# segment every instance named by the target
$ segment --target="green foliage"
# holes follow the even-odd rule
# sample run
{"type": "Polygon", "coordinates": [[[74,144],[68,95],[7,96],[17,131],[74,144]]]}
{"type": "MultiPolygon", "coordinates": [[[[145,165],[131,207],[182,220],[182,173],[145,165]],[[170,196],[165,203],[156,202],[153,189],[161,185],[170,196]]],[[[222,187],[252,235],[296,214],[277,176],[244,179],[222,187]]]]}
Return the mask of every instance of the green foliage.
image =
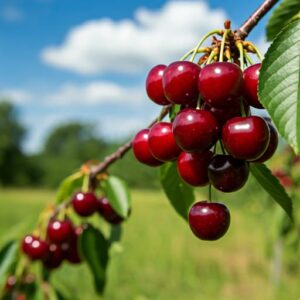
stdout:
{"type": "Polygon", "coordinates": [[[292,200],[288,195],[285,190],[279,182],[277,178],[273,176],[270,170],[263,164],[253,163],[250,168],[251,174],[255,177],[257,181],[263,188],[271,197],[275,201],[283,208],[292,221],[293,219],[293,211],[292,200]]]}
{"type": "Polygon", "coordinates": [[[282,30],[282,28],[290,22],[294,16],[298,14],[300,11],[300,1],[298,0],[283,0],[280,4],[274,11],[269,20],[266,29],[267,39],[270,41],[274,39],[278,33],[282,30]]]}
{"type": "Polygon", "coordinates": [[[277,36],[267,52],[261,68],[259,82],[259,94],[260,100],[269,113],[279,132],[287,141],[292,147],[296,153],[299,153],[300,148],[300,20],[296,20],[287,25],[277,36]]]}
{"type": "Polygon", "coordinates": [[[105,238],[101,232],[97,229],[91,226],[89,226],[83,233],[80,238],[80,252],[82,256],[87,263],[94,277],[94,284],[96,291],[100,294],[102,294],[104,290],[106,281],[106,269],[108,262],[108,244],[105,238]]]}
{"type": "Polygon", "coordinates": [[[167,163],[160,167],[160,178],[163,189],[171,204],[178,214],[186,220],[188,216],[188,211],[191,205],[195,201],[195,197],[193,188],[184,183],[179,176],[177,170],[176,163],[167,163]]]}
{"type": "Polygon", "coordinates": [[[128,216],[131,203],[131,199],[129,189],[127,183],[121,179],[115,176],[110,176],[103,182],[103,186],[104,192],[113,208],[117,213],[119,215],[124,218],[127,218],[128,216]]]}

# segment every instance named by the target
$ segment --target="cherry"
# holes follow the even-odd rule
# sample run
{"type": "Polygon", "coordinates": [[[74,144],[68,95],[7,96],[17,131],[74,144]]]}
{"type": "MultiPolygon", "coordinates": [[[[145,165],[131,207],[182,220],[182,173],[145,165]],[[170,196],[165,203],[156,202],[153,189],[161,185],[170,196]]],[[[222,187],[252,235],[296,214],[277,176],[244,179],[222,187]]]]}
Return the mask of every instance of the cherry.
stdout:
{"type": "Polygon", "coordinates": [[[213,146],[216,142],[218,138],[219,132],[219,126],[217,120],[211,112],[197,109],[189,109],[187,108],[178,113],[173,123],[173,131],[175,139],[177,143],[180,148],[187,152],[202,152],[207,150],[213,146]]]}
{"type": "Polygon", "coordinates": [[[191,229],[195,235],[199,238],[203,240],[216,240],[222,237],[227,231],[229,227],[230,223],[230,215],[229,211],[225,205],[220,203],[216,203],[204,201],[194,203],[189,212],[189,224],[191,229]]]}
{"type": "Polygon", "coordinates": [[[51,220],[48,225],[47,230],[47,236],[49,240],[53,243],[60,244],[69,240],[73,231],[73,226],[72,222],[68,219],[66,219],[62,221],[56,220],[51,220]]]}
{"type": "Polygon", "coordinates": [[[43,265],[48,269],[55,269],[59,267],[62,263],[64,258],[63,251],[61,247],[61,246],[54,244],[50,244],[48,248],[48,251],[47,256],[43,261],[43,265]]]}
{"type": "Polygon", "coordinates": [[[240,96],[243,79],[243,74],[240,68],[235,64],[228,62],[217,62],[210,64],[206,65],[201,71],[199,75],[199,79],[198,84],[199,91],[204,100],[214,107],[223,108],[228,106],[232,103],[236,102],[238,96],[240,96]]]}
{"type": "Polygon", "coordinates": [[[223,192],[232,192],[238,190],[243,187],[246,182],[248,178],[249,172],[249,163],[244,160],[240,160],[236,159],[229,155],[216,155],[210,162],[208,166],[208,174],[210,181],[215,188],[223,192]]]}
{"type": "Polygon", "coordinates": [[[187,183],[193,186],[203,186],[208,184],[209,180],[207,170],[209,162],[213,155],[212,151],[208,151],[201,153],[192,153],[182,152],[179,156],[177,163],[178,172],[181,178],[187,183]]]}
{"type": "MultiPolygon", "coordinates": [[[[201,109],[209,111],[214,115],[220,126],[223,126],[229,119],[240,116],[242,115],[241,106],[241,100],[238,101],[228,106],[223,108],[215,108],[206,102],[205,101],[201,107],[201,109]]],[[[248,104],[244,100],[243,104],[245,113],[248,115],[250,109],[248,104]]]]}
{"type": "Polygon", "coordinates": [[[108,222],[112,224],[117,224],[121,223],[124,219],[115,212],[115,211],[109,202],[107,198],[103,197],[98,199],[98,211],[103,218],[108,222]]]}
{"type": "Polygon", "coordinates": [[[37,237],[30,235],[26,235],[22,242],[22,249],[25,254],[32,260],[42,260],[46,257],[48,250],[48,244],[44,241],[40,239],[37,237]]]}
{"type": "Polygon", "coordinates": [[[268,146],[270,137],[270,133],[269,128],[266,122],[263,118],[256,116],[250,116],[248,117],[236,117],[227,121],[223,127],[222,134],[222,139],[225,147],[228,152],[234,157],[238,159],[243,159],[252,161],[259,158],[266,150],[268,146]]]}
{"type": "Polygon", "coordinates": [[[69,243],[65,245],[62,246],[64,246],[63,251],[64,249],[64,256],[66,260],[73,264],[78,264],[82,261],[78,250],[78,240],[79,236],[83,233],[84,229],[80,226],[74,229],[72,237],[69,243]]]}
{"type": "Polygon", "coordinates": [[[249,104],[254,107],[260,109],[264,108],[260,102],[258,98],[258,86],[259,72],[261,67],[261,63],[259,63],[251,66],[244,70],[243,79],[244,77],[243,92],[244,97],[249,104]]]}
{"type": "Polygon", "coordinates": [[[270,132],[270,140],[267,148],[261,157],[260,157],[253,162],[257,162],[262,163],[268,160],[272,157],[276,150],[278,145],[278,136],[277,132],[275,128],[271,123],[270,121],[267,121],[267,124],[269,128],[270,132]]]}
{"type": "Polygon", "coordinates": [[[167,98],[171,103],[178,104],[187,104],[196,103],[199,95],[197,84],[199,73],[201,69],[200,66],[194,63],[186,61],[178,61],[171,64],[164,70],[163,79],[163,84],[164,92],[167,98]]]}
{"type": "Polygon", "coordinates": [[[146,89],[148,97],[154,102],[159,105],[165,105],[170,104],[170,103],[165,96],[163,87],[162,82],[162,78],[167,65],[161,65],[154,66],[149,72],[146,81],[146,89]]]}
{"type": "Polygon", "coordinates": [[[150,151],[155,158],[161,161],[171,161],[177,158],[181,151],[181,150],[177,145],[173,135],[172,128],[172,124],[167,122],[159,122],[154,125],[150,130],[149,135],[149,147],[150,151]]]}
{"type": "Polygon", "coordinates": [[[95,212],[96,212],[97,206],[97,198],[94,193],[89,192],[85,193],[81,192],[78,192],[73,196],[72,200],[72,204],[73,208],[78,215],[81,216],[85,217],[90,216],[95,212]]]}
{"type": "Polygon", "coordinates": [[[149,129],[143,129],[137,133],[132,142],[132,147],[135,158],[140,162],[147,165],[154,167],[162,165],[163,163],[155,158],[150,152],[148,140],[149,140],[149,129]]]}

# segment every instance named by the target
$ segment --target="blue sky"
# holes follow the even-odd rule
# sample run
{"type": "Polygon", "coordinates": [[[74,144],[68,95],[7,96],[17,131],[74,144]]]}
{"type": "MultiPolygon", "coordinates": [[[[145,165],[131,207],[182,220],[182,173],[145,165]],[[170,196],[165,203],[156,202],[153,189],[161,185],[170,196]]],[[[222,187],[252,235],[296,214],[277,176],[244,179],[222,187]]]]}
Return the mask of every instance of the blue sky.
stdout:
{"type": "MultiPolygon", "coordinates": [[[[221,26],[225,18],[230,18],[235,26],[239,25],[259,4],[257,0],[240,2],[232,0],[224,2],[215,0],[207,1],[170,1],[154,0],[150,1],[48,0],[2,0],[0,4],[0,96],[9,98],[18,107],[21,120],[29,131],[25,144],[26,151],[34,152],[39,150],[47,133],[54,125],[72,120],[79,120],[96,124],[99,132],[106,137],[112,139],[123,137],[142,127],[158,113],[159,107],[147,100],[144,91],[144,82],[147,71],[151,66],[161,63],[167,64],[177,59],[194,45],[205,32],[221,26]]],[[[264,32],[266,17],[249,37],[265,49],[264,32]]]]}

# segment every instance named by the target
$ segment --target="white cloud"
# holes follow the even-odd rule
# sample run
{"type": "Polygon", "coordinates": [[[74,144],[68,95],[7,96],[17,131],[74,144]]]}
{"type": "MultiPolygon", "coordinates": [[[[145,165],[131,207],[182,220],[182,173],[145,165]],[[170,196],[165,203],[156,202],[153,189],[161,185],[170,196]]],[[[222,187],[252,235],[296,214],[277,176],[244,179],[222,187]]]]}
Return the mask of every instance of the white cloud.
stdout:
{"type": "Polygon", "coordinates": [[[20,21],[23,17],[23,12],[16,7],[12,6],[7,6],[3,8],[3,9],[0,13],[2,19],[8,22],[13,22],[20,21]]]}
{"type": "Polygon", "coordinates": [[[33,96],[28,92],[24,90],[20,89],[10,88],[12,89],[6,89],[0,90],[0,99],[7,100],[13,103],[18,104],[22,104],[30,102],[33,98],[33,96]]]}
{"type": "Polygon", "coordinates": [[[225,11],[217,9],[212,9],[203,1],[190,1],[173,1],[169,2],[159,10],[153,11],[143,8],[137,10],[133,20],[114,21],[108,18],[86,22],[70,30],[64,42],[60,45],[47,47],[41,53],[42,60],[51,66],[76,72],[82,74],[96,74],[106,72],[139,72],[152,65],[162,62],[168,63],[172,60],[177,59],[196,44],[199,39],[208,31],[217,28],[222,28],[226,15],[225,11]]]}

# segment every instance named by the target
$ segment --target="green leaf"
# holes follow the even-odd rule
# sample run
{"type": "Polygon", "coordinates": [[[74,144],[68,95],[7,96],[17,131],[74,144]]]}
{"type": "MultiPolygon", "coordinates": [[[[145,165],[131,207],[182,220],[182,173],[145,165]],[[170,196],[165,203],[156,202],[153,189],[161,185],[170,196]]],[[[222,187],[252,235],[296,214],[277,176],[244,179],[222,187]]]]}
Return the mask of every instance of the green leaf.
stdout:
{"type": "Polygon", "coordinates": [[[17,256],[18,252],[18,242],[14,241],[10,241],[4,245],[0,251],[0,289],[1,291],[5,283],[9,272],[12,266],[16,261],[17,256]]]}
{"type": "Polygon", "coordinates": [[[100,294],[103,293],[106,281],[106,269],[108,262],[109,257],[108,254],[108,244],[105,238],[101,232],[95,228],[90,225],[83,233],[80,237],[80,252],[82,256],[87,263],[94,277],[94,283],[96,291],[100,294]]]}
{"type": "Polygon", "coordinates": [[[80,172],[78,172],[71,175],[65,179],[63,180],[58,189],[56,200],[57,205],[58,204],[71,197],[77,188],[81,187],[82,186],[83,178],[84,175],[80,172]]]}
{"type": "Polygon", "coordinates": [[[282,28],[290,22],[296,14],[297,15],[300,11],[300,1],[298,0],[283,0],[280,4],[274,11],[270,18],[266,27],[266,30],[267,38],[269,41],[273,40],[276,36],[282,29],[282,28]]]}
{"type": "Polygon", "coordinates": [[[172,105],[169,111],[169,118],[171,122],[173,121],[180,110],[181,109],[181,105],[172,105]]]}
{"type": "Polygon", "coordinates": [[[109,176],[107,180],[104,183],[103,188],[107,198],[110,203],[115,211],[117,212],[117,214],[124,218],[127,218],[129,213],[131,203],[131,199],[128,186],[126,182],[119,178],[115,176],[109,176]]]}
{"type": "Polygon", "coordinates": [[[111,228],[110,233],[109,240],[108,242],[110,246],[114,243],[116,243],[120,241],[122,236],[122,226],[119,224],[115,225],[112,225],[111,228]]]}
{"type": "Polygon", "coordinates": [[[191,205],[195,201],[195,197],[193,188],[184,183],[179,176],[177,170],[176,163],[167,163],[160,167],[160,180],[165,193],[169,200],[171,204],[178,214],[187,220],[188,215],[188,211],[191,205]]]}
{"type": "Polygon", "coordinates": [[[300,48],[300,19],[287,25],[274,41],[267,52],[261,68],[259,80],[259,94],[260,100],[269,113],[279,132],[285,140],[289,143],[296,153],[299,153],[300,137],[300,48]]]}
{"type": "Polygon", "coordinates": [[[292,221],[293,219],[293,210],[292,201],[288,194],[287,194],[285,190],[276,177],[272,175],[271,171],[263,164],[255,163],[251,163],[250,168],[251,174],[255,177],[257,181],[262,187],[270,196],[270,197],[280,205],[287,214],[292,221]]]}

